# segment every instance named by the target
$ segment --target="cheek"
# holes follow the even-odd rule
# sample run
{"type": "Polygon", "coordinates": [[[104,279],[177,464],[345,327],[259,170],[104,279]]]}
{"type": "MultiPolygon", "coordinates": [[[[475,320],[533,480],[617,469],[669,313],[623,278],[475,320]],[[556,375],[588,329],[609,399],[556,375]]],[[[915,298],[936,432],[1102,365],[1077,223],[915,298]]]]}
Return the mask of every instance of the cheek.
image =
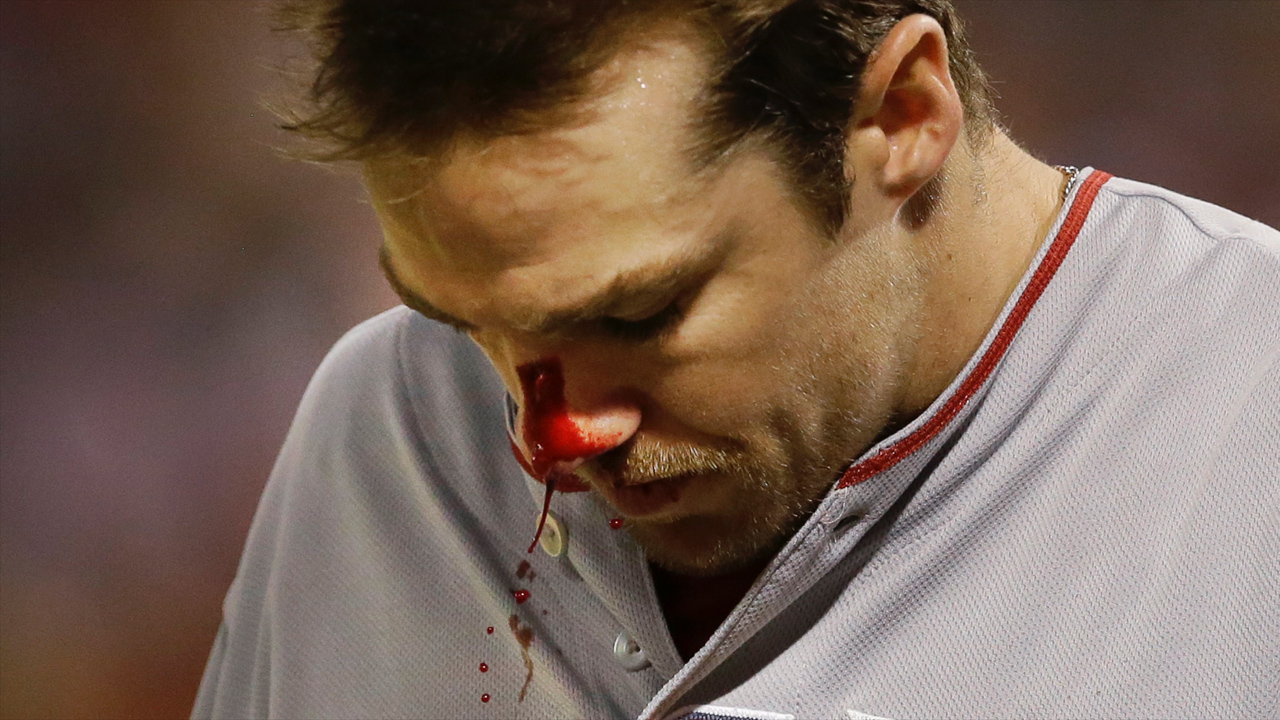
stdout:
{"type": "Polygon", "coordinates": [[[751,365],[775,363],[777,357],[794,339],[815,312],[805,288],[813,279],[815,260],[806,253],[797,252],[787,259],[778,258],[775,253],[766,253],[725,271],[707,286],[689,311],[688,318],[670,348],[672,356],[680,360],[703,360],[727,364],[751,365]]]}
{"type": "Polygon", "coordinates": [[[830,433],[832,418],[870,419],[880,416],[889,396],[899,354],[896,341],[902,299],[884,296],[889,278],[868,273],[812,278],[802,292],[769,292],[728,305],[737,309],[708,317],[698,343],[701,352],[672,367],[664,376],[656,399],[684,422],[712,435],[761,438],[783,434],[813,439],[830,433]]]}
{"type": "Polygon", "coordinates": [[[670,347],[669,363],[650,392],[661,406],[684,423],[711,434],[740,436],[759,432],[771,424],[770,417],[781,411],[794,412],[803,411],[804,399],[812,387],[813,355],[828,349],[830,334],[820,330],[829,325],[804,294],[786,291],[786,286],[796,287],[801,281],[774,277],[750,286],[723,290],[693,316],[670,347]]]}
{"type": "Polygon", "coordinates": [[[709,436],[745,439],[756,434],[769,425],[769,415],[787,404],[787,396],[792,394],[792,373],[782,362],[774,334],[764,334],[759,328],[745,327],[740,337],[724,338],[717,348],[720,352],[672,365],[652,386],[650,393],[657,410],[655,424],[672,424],[678,431],[689,430],[709,436]]]}

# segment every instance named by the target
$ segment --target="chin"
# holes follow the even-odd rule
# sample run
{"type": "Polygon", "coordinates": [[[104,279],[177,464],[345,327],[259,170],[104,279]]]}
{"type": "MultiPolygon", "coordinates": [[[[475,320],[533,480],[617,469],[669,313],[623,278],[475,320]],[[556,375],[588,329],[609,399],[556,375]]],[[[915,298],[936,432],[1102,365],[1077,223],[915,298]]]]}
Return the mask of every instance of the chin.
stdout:
{"type": "Polygon", "coordinates": [[[666,522],[633,521],[629,528],[633,537],[644,550],[649,561],[670,572],[686,575],[711,576],[729,573],[757,562],[777,552],[790,536],[792,528],[766,527],[757,519],[692,516],[666,522]]]}

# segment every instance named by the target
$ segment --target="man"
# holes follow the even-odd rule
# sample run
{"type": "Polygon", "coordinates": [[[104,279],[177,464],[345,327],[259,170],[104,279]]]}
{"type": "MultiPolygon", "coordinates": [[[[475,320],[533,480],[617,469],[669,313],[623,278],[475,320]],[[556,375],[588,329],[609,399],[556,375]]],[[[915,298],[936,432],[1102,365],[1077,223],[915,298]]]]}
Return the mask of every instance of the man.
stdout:
{"type": "Polygon", "coordinates": [[[364,323],[337,345],[309,388],[262,501],[195,709],[196,717],[1263,717],[1279,713],[1277,473],[1280,431],[1280,235],[1222,209],[1099,171],[1046,167],[1011,142],[994,122],[984,80],[946,1],[503,2],[308,3],[320,57],[312,113],[292,127],[331,141],[328,159],[358,159],[384,231],[383,268],[407,306],[364,323]]]}

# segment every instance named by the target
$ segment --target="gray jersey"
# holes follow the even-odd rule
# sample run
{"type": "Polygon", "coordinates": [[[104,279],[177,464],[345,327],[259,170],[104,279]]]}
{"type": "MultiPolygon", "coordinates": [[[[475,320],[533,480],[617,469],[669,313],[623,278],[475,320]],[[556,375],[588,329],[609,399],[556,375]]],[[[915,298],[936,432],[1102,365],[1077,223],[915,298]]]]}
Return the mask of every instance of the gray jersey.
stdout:
{"type": "Polygon", "coordinates": [[[1162,189],[1085,170],[1030,269],[968,366],[921,417],[858,458],[696,657],[682,663],[665,624],[643,554],[591,492],[556,496],[543,549],[526,555],[540,508],[542,488],[522,473],[507,447],[503,389],[479,351],[464,337],[400,307],[360,325],[336,345],[305,394],[253,524],[194,711],[195,717],[597,718],[1280,717],[1280,233],[1227,211],[1162,189]]]}

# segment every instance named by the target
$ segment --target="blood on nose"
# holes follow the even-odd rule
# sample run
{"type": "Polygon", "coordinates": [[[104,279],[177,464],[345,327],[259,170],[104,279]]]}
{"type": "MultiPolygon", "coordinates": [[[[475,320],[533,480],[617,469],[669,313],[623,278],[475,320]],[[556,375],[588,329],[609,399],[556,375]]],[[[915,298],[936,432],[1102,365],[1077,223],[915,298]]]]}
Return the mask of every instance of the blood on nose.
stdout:
{"type": "Polygon", "coordinates": [[[543,482],[551,475],[568,475],[582,461],[613,448],[623,439],[615,433],[606,433],[592,430],[590,422],[574,417],[566,402],[564,392],[565,384],[561,362],[557,357],[550,357],[519,366],[517,370],[524,399],[521,433],[528,456],[518,458],[524,461],[531,475],[543,482]]]}
{"type": "Polygon", "coordinates": [[[564,376],[559,358],[552,357],[519,366],[517,370],[524,399],[521,434],[528,453],[528,458],[512,441],[512,449],[526,471],[546,486],[542,511],[533,540],[527,551],[531,553],[537,544],[544,528],[552,496],[557,487],[563,491],[587,490],[587,486],[573,474],[582,461],[611,449],[624,439],[617,433],[592,432],[588,423],[579,422],[572,417],[564,396],[564,376]]]}

